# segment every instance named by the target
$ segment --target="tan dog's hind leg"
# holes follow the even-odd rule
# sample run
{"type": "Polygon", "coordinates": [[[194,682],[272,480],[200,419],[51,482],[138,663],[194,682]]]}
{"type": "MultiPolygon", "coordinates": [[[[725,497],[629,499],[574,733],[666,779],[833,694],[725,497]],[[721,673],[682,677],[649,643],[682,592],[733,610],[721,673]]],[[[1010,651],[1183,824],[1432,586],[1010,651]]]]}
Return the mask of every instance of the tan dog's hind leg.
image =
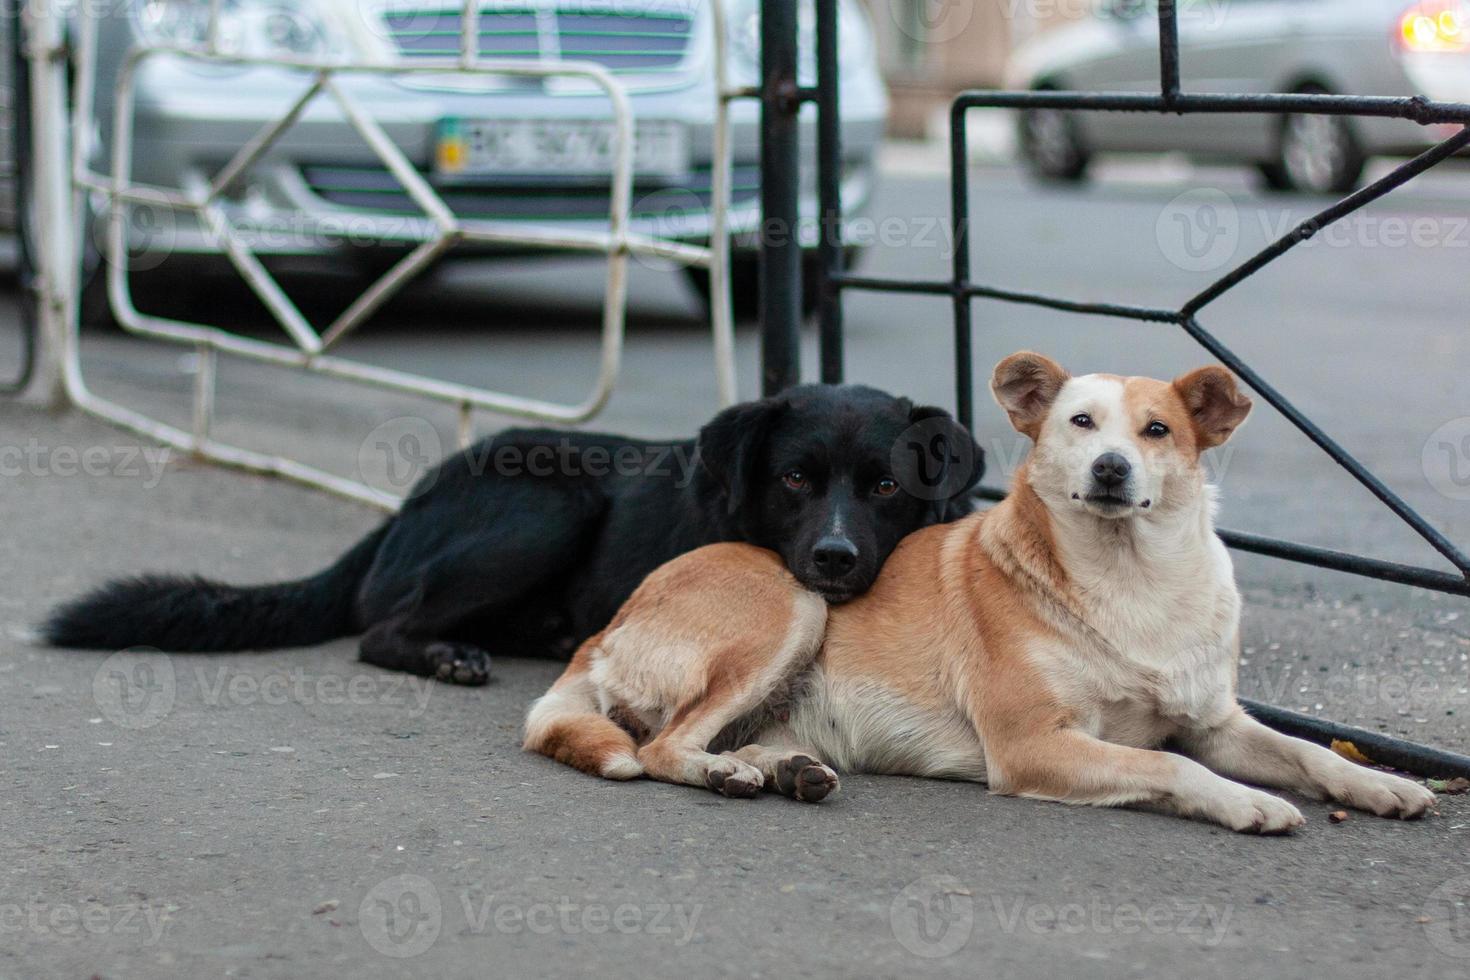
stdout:
{"type": "Polygon", "coordinates": [[[1220,777],[1195,761],[1170,753],[1127,747],[1100,740],[1074,729],[1060,728],[1048,733],[1012,738],[986,739],[988,781],[995,792],[1064,802],[1108,806],[1139,804],[1157,806],[1175,814],[1211,820],[1235,831],[1266,834],[1287,832],[1305,823],[1299,811],[1287,801],[1220,777]]]}
{"type": "MultiPolygon", "coordinates": [[[[682,703],[674,706],[673,716],[663,730],[639,751],[639,760],[650,778],[708,788],[731,797],[753,797],[766,785],[767,771],[736,753],[711,754],[707,747],[726,727],[759,708],[799,671],[810,663],[820,647],[826,615],[825,602],[810,593],[794,591],[783,618],[778,607],[769,611],[780,626],[773,630],[771,618],[764,623],[735,624],[744,638],[702,648],[696,660],[683,663],[683,671],[703,679],[682,703]]],[[[638,628],[635,620],[627,628],[638,628]]]]}
{"type": "Polygon", "coordinates": [[[643,768],[637,757],[637,746],[633,736],[600,713],[596,687],[589,673],[589,652],[596,642],[596,637],[583,646],[567,669],[547,693],[533,705],[527,716],[524,749],[542,754],[587,773],[617,780],[633,779],[643,774],[643,768]]]}
{"type": "Polygon", "coordinates": [[[839,782],[836,772],[804,751],[792,748],[772,747],[756,744],[752,744],[726,754],[754,766],[763,774],[765,788],[803,802],[817,803],[838,790],[839,782]]]}
{"type": "Polygon", "coordinates": [[[1319,799],[1329,799],[1383,816],[1412,820],[1422,816],[1435,800],[1433,792],[1405,779],[1357,765],[1320,746],[1276,732],[1238,710],[1223,725],[1191,732],[1181,738],[1181,748],[1206,766],[1225,775],[1261,785],[1285,788],[1319,799]]]}
{"type": "Polygon", "coordinates": [[[764,775],[759,769],[731,755],[716,755],[706,751],[707,746],[727,725],[737,720],[747,709],[740,698],[717,697],[703,700],[676,718],[653,741],[639,750],[639,760],[649,776],[663,781],[705,787],[729,797],[750,798],[758,795],[764,783],[764,775]]]}

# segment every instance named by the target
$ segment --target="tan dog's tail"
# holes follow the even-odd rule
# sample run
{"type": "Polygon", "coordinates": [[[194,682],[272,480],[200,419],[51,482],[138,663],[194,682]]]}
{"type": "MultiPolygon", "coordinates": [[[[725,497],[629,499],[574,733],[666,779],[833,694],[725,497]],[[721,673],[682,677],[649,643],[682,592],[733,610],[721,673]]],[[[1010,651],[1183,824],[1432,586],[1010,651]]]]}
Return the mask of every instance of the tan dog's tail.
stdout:
{"type": "Polygon", "coordinates": [[[527,715],[524,749],[545,755],[589,774],[617,780],[637,779],[645,771],[637,756],[637,743],[629,733],[601,713],[594,686],[588,671],[585,645],[552,688],[533,704],[527,715]]]}

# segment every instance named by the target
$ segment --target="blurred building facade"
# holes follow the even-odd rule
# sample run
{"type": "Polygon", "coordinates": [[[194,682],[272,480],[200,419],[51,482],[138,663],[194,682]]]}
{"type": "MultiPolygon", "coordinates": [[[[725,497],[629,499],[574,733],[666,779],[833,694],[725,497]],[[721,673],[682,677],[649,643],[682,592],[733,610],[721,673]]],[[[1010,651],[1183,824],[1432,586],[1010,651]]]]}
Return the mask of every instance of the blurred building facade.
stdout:
{"type": "Polygon", "coordinates": [[[863,0],[871,15],[885,73],[892,93],[891,135],[916,139],[930,134],[936,119],[942,117],[957,91],[999,86],[1011,47],[1047,24],[1067,17],[1068,8],[1079,7],[1084,0],[863,0]]]}

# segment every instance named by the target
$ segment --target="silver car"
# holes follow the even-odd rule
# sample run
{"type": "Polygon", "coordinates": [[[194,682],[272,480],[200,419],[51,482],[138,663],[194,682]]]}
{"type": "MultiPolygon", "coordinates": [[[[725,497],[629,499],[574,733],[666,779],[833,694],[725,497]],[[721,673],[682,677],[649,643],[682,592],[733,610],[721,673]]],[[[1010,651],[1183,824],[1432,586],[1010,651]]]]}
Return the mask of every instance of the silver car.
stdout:
{"type": "MultiPolygon", "coordinates": [[[[1470,4],[1458,0],[1183,0],[1178,7],[1181,71],[1186,91],[1229,93],[1329,93],[1395,96],[1425,95],[1435,100],[1470,101],[1470,4]]],[[[1322,193],[1347,191],[1358,184],[1367,157],[1413,154],[1450,135],[1457,127],[1420,125],[1406,120],[1319,116],[1110,114],[1031,111],[1020,115],[1019,134],[1023,156],[1038,177],[1055,180],[1082,180],[1095,153],[1180,151],[1197,159],[1255,165],[1268,187],[1322,193]]],[[[1016,51],[1008,70],[1009,88],[1155,92],[1159,90],[1157,9],[1145,0],[1105,0],[1089,17],[1039,35],[1016,51]]]]}
{"type": "MultiPolygon", "coordinates": [[[[578,79],[446,76],[343,76],[345,84],[461,218],[512,220],[559,227],[607,226],[612,111],[603,92],[578,79]]],[[[605,67],[627,86],[636,124],[634,230],[695,243],[708,240],[715,93],[712,8],[702,0],[482,0],[477,45],[482,57],[590,61],[605,67]]],[[[420,210],[330,100],[317,100],[262,162],[234,186],[230,217],[258,254],[381,266],[420,210]]],[[[204,183],[262,126],[279,117],[310,80],[285,68],[224,67],[174,55],[147,60],[138,79],[133,177],[140,182],[176,189],[204,183]]],[[[333,56],[384,62],[401,55],[454,59],[459,51],[460,8],[456,0],[223,0],[221,32],[226,48],[256,55],[333,56]]],[[[859,3],[842,3],[844,202],[851,215],[868,204],[887,106],[870,23],[859,3]]],[[[117,68],[126,52],[139,41],[202,43],[208,24],[209,0],[130,0],[106,8],[98,35],[98,166],[105,166],[117,68]]],[[[754,304],[759,220],[759,105],[742,99],[733,105],[734,205],[730,219],[738,313],[754,304]]],[[[216,238],[183,216],[135,207],[132,247],[135,254],[208,255],[219,251],[216,238]]],[[[729,0],[731,83],[749,87],[759,83],[759,2],[729,0]]],[[[805,83],[814,75],[814,7],[805,0],[802,39],[805,83]]],[[[805,141],[815,150],[815,120],[809,113],[803,120],[805,141]]],[[[691,269],[695,283],[707,289],[707,273],[691,269]]],[[[807,194],[806,210],[815,214],[814,192],[807,194]]]]}

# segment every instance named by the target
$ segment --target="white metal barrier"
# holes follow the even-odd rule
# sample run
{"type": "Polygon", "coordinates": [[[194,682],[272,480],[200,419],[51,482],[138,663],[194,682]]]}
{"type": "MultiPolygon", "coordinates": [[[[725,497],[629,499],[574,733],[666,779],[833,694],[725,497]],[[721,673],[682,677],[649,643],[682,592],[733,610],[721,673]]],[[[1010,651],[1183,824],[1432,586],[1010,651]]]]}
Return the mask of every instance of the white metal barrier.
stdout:
{"type": "Polygon", "coordinates": [[[212,437],[217,354],[227,354],[420,396],[457,406],[461,444],[472,439],[474,409],[554,423],[585,422],[605,407],[618,378],[624,340],[628,261],[634,253],[710,270],[711,325],[717,390],[725,406],[736,401],[732,306],[727,225],[732,183],[729,103],[752,92],[729,87],[725,0],[713,0],[715,105],[709,246],[699,246],[631,232],[634,120],[626,89],[613,74],[596,62],[500,60],[479,57],[474,33],[482,0],[462,0],[459,56],[453,60],[405,57],[386,64],[231,54],[219,45],[221,0],[211,0],[206,40],[199,46],[153,44],[136,46],[124,57],[117,82],[109,174],[96,173],[89,164],[97,63],[98,24],[83,3],[75,19],[77,66],[68,145],[68,103],[63,24],[56,0],[31,0],[25,10],[32,88],[41,332],[41,397],[70,405],[152,439],[216,462],[288,478],[391,509],[401,498],[295,460],[223,443],[212,437]],[[538,228],[514,221],[459,219],[364,107],[337,79],[351,75],[563,76],[583,79],[602,89],[612,106],[615,129],[607,231],[538,228]],[[606,255],[607,268],[598,377],[590,393],[578,404],[562,404],[471,387],[345,359],[328,352],[434,260],[460,242],[522,245],[606,255]],[[322,331],[313,327],[237,233],[220,204],[221,195],[280,139],[317,98],[330,98],[429,219],[433,229],[322,331]],[[131,180],[135,93],[139,70],[151,58],[167,54],[220,65],[285,67],[302,72],[312,82],[280,118],[262,127],[204,187],[174,188],[141,185],[131,180]],[[287,333],[291,346],[245,337],[217,327],[144,314],[132,303],[127,274],[127,211],[137,203],[196,214],[222,246],[224,253],[287,333]],[[80,264],[86,197],[94,192],[107,200],[105,250],[108,299],[118,323],[135,334],[195,347],[200,356],[194,391],[192,431],[185,431],[93,393],[84,382],[78,348],[80,264]]]}

